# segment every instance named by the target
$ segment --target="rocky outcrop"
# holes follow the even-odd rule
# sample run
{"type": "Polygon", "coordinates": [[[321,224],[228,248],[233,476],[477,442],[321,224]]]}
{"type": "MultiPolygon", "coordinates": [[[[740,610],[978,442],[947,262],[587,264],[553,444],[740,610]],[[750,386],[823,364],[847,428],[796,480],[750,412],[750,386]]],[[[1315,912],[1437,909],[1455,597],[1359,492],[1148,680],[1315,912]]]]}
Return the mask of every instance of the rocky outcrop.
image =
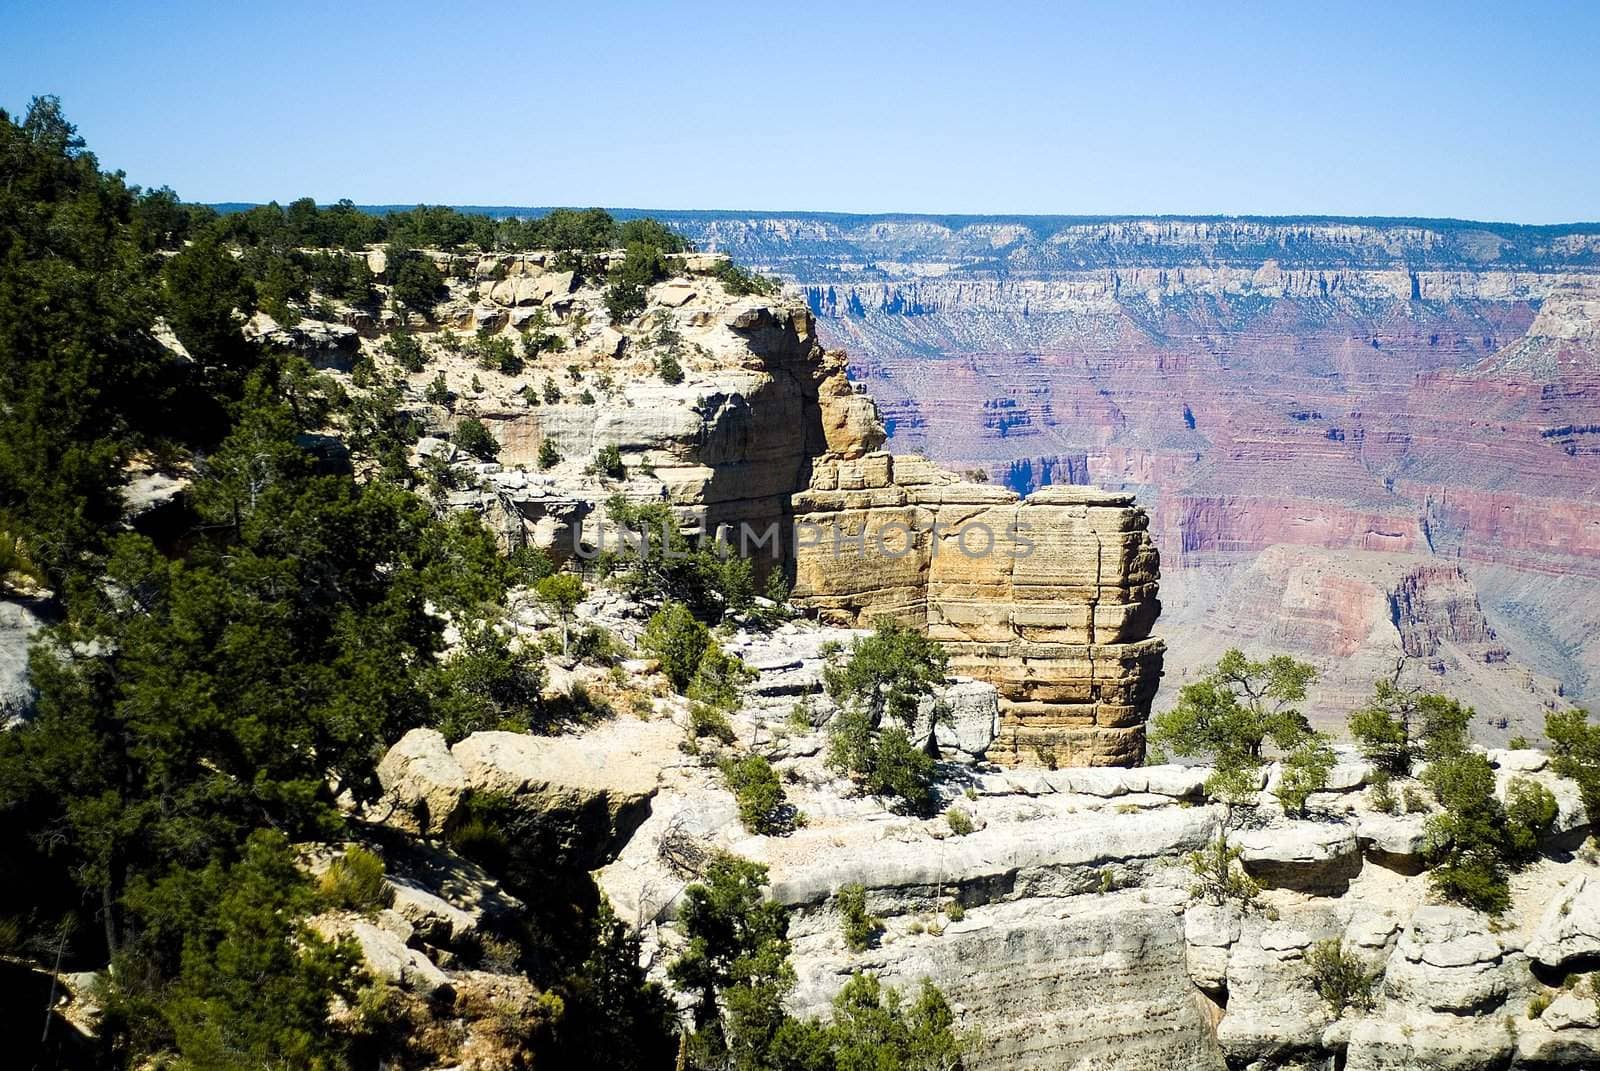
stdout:
{"type": "Polygon", "coordinates": [[[1143,725],[1160,678],[1163,646],[1150,635],[1158,612],[1159,566],[1145,515],[1129,495],[1069,487],[1048,487],[1022,500],[1005,488],[966,482],[918,457],[886,454],[878,408],[847,376],[845,353],[820,346],[812,311],[790,297],[731,297],[694,257],[683,274],[651,288],[645,315],[603,330],[588,327],[605,315],[599,289],[552,270],[541,253],[449,264],[450,271],[476,279],[477,305],[461,300],[460,317],[499,310],[483,327],[508,339],[518,310],[534,308],[573,338],[572,348],[534,356],[518,375],[490,373],[446,352],[435,357],[448,384],[470,381],[453,419],[481,419],[500,447],[494,462],[463,459],[440,431],[418,443],[417,455],[470,470],[450,504],[490,516],[512,546],[530,541],[564,556],[621,549],[609,507],[615,494],[633,503],[665,503],[702,541],[719,533],[754,562],[758,577],[793,562],[793,601],[835,624],[865,626],[886,615],[924,629],[949,648],[953,673],[995,685],[1001,698],[999,736],[982,748],[995,761],[1041,765],[1129,765],[1143,758],[1143,725]],[[615,447],[624,473],[598,476],[594,459],[615,447]],[[657,371],[668,358],[683,369],[682,382],[666,382],[657,371]]]}
{"type": "MultiPolygon", "coordinates": [[[[1371,556],[1464,571],[1460,605],[1477,596],[1501,654],[1493,664],[1457,655],[1448,642],[1422,660],[1430,680],[1481,710],[1500,705],[1534,712],[1501,736],[1538,733],[1538,706],[1567,699],[1592,706],[1600,691],[1600,632],[1595,627],[1600,554],[1595,457],[1600,446],[1600,240],[1591,224],[1545,234],[1510,226],[1327,220],[808,218],[754,214],[677,221],[691,237],[801,284],[827,344],[849,349],[857,376],[881,402],[895,452],[916,452],[959,471],[982,467],[1022,491],[1048,480],[1135,490],[1152,514],[1151,535],[1163,556],[1171,610],[1183,586],[1206,622],[1190,631],[1170,613],[1162,631],[1178,657],[1207,635],[1288,633],[1301,642],[1272,648],[1337,661],[1303,638],[1317,619],[1351,628],[1367,611],[1342,585],[1305,589],[1261,618],[1261,600],[1246,600],[1259,555],[1284,546],[1321,552],[1339,562],[1371,556]]],[[[1431,579],[1420,603],[1397,599],[1395,628],[1424,648],[1440,622],[1432,596],[1453,585],[1431,579]]],[[[1342,693],[1312,698],[1331,718],[1349,709],[1342,693]]],[[[1336,693],[1357,683],[1354,670],[1329,677],[1336,693]]]]}
{"type": "Polygon", "coordinates": [[[1593,873],[1574,877],[1550,904],[1540,921],[1527,950],[1529,956],[1544,967],[1555,969],[1566,968],[1569,964],[1600,961],[1600,881],[1593,873]]]}
{"type": "Polygon", "coordinates": [[[28,601],[0,599],[0,728],[16,720],[26,718],[32,711],[35,698],[35,691],[28,674],[28,653],[34,636],[43,625],[37,606],[28,601]]]}
{"type": "Polygon", "coordinates": [[[825,457],[816,461],[809,490],[795,497],[796,545],[795,600],[835,624],[862,628],[883,615],[923,628],[949,651],[952,671],[992,683],[1000,690],[1001,731],[988,756],[999,763],[1047,765],[1131,765],[1142,759],[1144,723],[1161,674],[1163,644],[1149,636],[1157,615],[1158,558],[1147,534],[1145,516],[1127,495],[1076,487],[1049,487],[1021,500],[1007,489],[961,481],[917,458],[868,453],[859,458],[825,457]]]}

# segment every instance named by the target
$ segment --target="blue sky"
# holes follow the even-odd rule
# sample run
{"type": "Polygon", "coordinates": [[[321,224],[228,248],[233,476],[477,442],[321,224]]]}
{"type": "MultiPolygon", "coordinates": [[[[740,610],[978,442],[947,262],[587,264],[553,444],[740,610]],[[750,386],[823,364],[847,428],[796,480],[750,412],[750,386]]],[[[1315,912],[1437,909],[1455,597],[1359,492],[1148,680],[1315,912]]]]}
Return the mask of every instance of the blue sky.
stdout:
{"type": "Polygon", "coordinates": [[[350,197],[361,203],[593,204],[639,207],[1015,213],[1383,214],[1548,222],[1600,219],[1600,3],[962,3],[605,3],[142,3],[0,0],[0,106],[19,112],[34,93],[57,93],[104,165],[198,201],[350,197]]]}

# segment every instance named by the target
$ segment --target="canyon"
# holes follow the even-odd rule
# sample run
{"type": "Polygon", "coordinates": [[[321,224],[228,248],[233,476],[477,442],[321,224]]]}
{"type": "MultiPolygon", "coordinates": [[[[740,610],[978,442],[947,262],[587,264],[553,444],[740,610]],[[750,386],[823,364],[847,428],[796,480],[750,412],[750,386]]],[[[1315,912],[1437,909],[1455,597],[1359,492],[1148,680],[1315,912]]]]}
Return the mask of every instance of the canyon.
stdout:
{"type": "Polygon", "coordinates": [[[1165,570],[1163,632],[1172,650],[1156,709],[1171,706],[1179,686],[1225,646],[1290,651],[1323,671],[1307,712],[1332,728],[1381,674],[1454,692],[1480,709],[1479,731],[1490,740],[1536,731],[1545,709],[1600,700],[1600,226],[1530,227],[1421,220],[1084,219],[665,212],[692,241],[790,281],[806,296],[825,344],[848,350],[851,375],[880,401],[891,450],[915,453],[1025,494],[1051,484],[1088,484],[1137,495],[1165,570]]]}

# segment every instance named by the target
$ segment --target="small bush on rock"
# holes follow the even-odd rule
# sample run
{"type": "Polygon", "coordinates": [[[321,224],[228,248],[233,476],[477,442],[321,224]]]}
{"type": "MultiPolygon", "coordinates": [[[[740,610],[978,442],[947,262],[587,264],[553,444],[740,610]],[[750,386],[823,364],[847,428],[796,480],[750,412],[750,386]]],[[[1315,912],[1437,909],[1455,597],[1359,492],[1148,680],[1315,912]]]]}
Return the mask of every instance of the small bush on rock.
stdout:
{"type": "Polygon", "coordinates": [[[600,449],[596,456],[596,469],[603,476],[613,479],[621,479],[625,477],[626,472],[618,446],[614,444],[608,444],[600,449]]]}
{"type": "Polygon", "coordinates": [[[945,817],[951,832],[958,836],[965,836],[971,834],[975,828],[972,818],[964,809],[952,806],[945,813],[945,817]]]}
{"type": "Polygon", "coordinates": [[[1327,1005],[1332,1018],[1341,1018],[1348,1009],[1369,1010],[1373,1003],[1373,992],[1383,970],[1370,968],[1356,953],[1346,951],[1337,938],[1317,942],[1306,951],[1305,959],[1314,989],[1327,1005]]]}
{"type": "Polygon", "coordinates": [[[482,422],[476,418],[466,418],[459,423],[455,435],[455,443],[459,448],[476,457],[485,460],[491,460],[499,455],[500,445],[482,422]]]}
{"type": "Polygon", "coordinates": [[[1258,896],[1261,887],[1244,871],[1240,858],[1243,851],[1228,841],[1225,831],[1219,829],[1216,839],[1205,849],[1191,853],[1184,859],[1195,880],[1191,888],[1191,896],[1219,906],[1229,901],[1250,902],[1258,896]]]}
{"type": "Polygon", "coordinates": [[[730,790],[737,800],[741,822],[747,831],[758,835],[777,836],[792,832],[797,824],[798,813],[788,802],[786,793],[770,762],[760,754],[748,754],[738,759],[725,761],[721,766],[721,772],[730,790]]]}
{"type": "Polygon", "coordinates": [[[1530,779],[1519,777],[1514,779],[1507,785],[1505,808],[1506,813],[1507,859],[1512,865],[1521,865],[1532,861],[1538,856],[1540,843],[1549,835],[1559,814],[1558,804],[1553,794],[1544,786],[1530,779]]]}
{"type": "Polygon", "coordinates": [[[1284,760],[1275,794],[1286,813],[1292,816],[1304,816],[1310,795],[1325,788],[1336,758],[1325,734],[1312,732],[1284,760]]]}
{"type": "Polygon", "coordinates": [[[836,901],[841,917],[843,933],[847,947],[853,952],[862,952],[874,946],[882,929],[882,920],[866,911],[866,896],[864,886],[858,883],[843,885],[836,894],[836,901]]]}
{"type": "Polygon", "coordinates": [[[1546,734],[1551,742],[1555,773],[1577,782],[1587,814],[1600,816],[1600,724],[1590,723],[1587,710],[1581,709],[1549,713],[1546,717],[1546,734]]]}
{"type": "Polygon", "coordinates": [[[702,703],[695,703],[690,706],[688,732],[691,742],[710,737],[725,745],[734,743],[735,736],[732,726],[725,712],[702,703]]]}
{"type": "Polygon", "coordinates": [[[701,655],[686,693],[691,698],[723,710],[733,710],[739,707],[742,697],[741,687],[758,677],[738,657],[725,653],[713,639],[707,645],[701,655]]]}
{"type": "Polygon", "coordinates": [[[659,661],[661,670],[675,689],[681,693],[687,690],[704,654],[713,641],[709,629],[682,603],[670,602],[651,616],[641,637],[640,648],[659,661]]]}
{"type": "Polygon", "coordinates": [[[384,861],[374,853],[358,846],[354,846],[333,861],[322,875],[319,886],[320,895],[331,907],[367,913],[386,907],[393,901],[393,890],[387,883],[384,861]]]}
{"type": "Polygon", "coordinates": [[[1505,811],[1494,794],[1494,772],[1483,755],[1465,750],[1430,763],[1424,777],[1443,810],[1427,819],[1428,855],[1434,866],[1429,880],[1440,895],[1497,915],[1509,905],[1509,891],[1505,871],[1507,828],[1505,811]]]}

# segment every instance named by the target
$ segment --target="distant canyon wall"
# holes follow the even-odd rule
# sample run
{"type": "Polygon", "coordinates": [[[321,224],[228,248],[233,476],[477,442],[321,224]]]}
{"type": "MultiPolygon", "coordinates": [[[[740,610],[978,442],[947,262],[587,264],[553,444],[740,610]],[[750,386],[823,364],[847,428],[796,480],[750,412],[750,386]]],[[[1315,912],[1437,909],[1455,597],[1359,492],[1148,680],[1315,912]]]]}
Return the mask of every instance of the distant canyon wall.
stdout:
{"type": "Polygon", "coordinates": [[[1381,663],[1405,659],[1404,673],[1478,703],[1487,736],[1541,723],[1544,709],[1600,696],[1600,653],[1588,608],[1600,594],[1600,228],[1519,227],[1438,221],[1084,220],[699,215],[675,221],[697,241],[789,278],[811,304],[825,342],[849,350],[852,374],[880,401],[892,450],[920,452],[957,471],[980,470],[1018,494],[1065,482],[1135,492],[1169,575],[1168,678],[1158,708],[1220,640],[1291,651],[1321,663],[1326,673],[1312,712],[1332,724],[1381,663]],[[1362,595],[1328,578],[1303,595],[1305,614],[1335,620],[1365,612],[1368,588],[1396,606],[1363,642],[1383,655],[1352,669],[1293,626],[1289,608],[1244,610],[1236,587],[1261,580],[1262,554],[1274,547],[1294,547],[1332,571],[1357,572],[1362,595]],[[1404,576],[1436,564],[1480,606],[1482,622],[1439,637],[1455,654],[1443,660],[1409,653],[1422,603],[1404,598],[1404,576]]]}

